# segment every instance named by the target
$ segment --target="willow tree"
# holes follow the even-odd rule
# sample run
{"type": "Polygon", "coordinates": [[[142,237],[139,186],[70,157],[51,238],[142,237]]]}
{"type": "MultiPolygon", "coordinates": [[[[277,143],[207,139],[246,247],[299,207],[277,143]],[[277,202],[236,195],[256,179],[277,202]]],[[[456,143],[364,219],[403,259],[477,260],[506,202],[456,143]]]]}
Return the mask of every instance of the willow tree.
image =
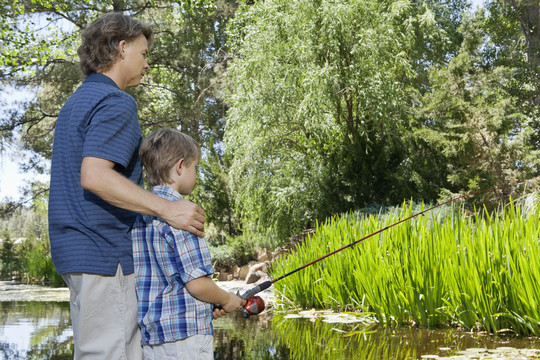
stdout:
{"type": "MultiPolygon", "coordinates": [[[[265,239],[282,240],[294,232],[313,225],[316,220],[337,212],[358,208],[376,202],[396,202],[411,194],[408,179],[403,178],[406,155],[401,136],[408,130],[409,87],[417,83],[414,54],[424,53],[416,46],[427,46],[418,37],[428,36],[432,40],[431,49],[449,41],[446,33],[439,25],[436,14],[428,6],[408,1],[353,0],[349,1],[302,1],[268,0],[243,9],[232,23],[230,37],[235,60],[228,73],[229,109],[225,136],[227,149],[233,158],[230,177],[238,209],[247,231],[262,234],[265,239]]],[[[417,55],[416,64],[422,61],[417,55]]],[[[444,57],[446,50],[438,55],[444,57]]]]}

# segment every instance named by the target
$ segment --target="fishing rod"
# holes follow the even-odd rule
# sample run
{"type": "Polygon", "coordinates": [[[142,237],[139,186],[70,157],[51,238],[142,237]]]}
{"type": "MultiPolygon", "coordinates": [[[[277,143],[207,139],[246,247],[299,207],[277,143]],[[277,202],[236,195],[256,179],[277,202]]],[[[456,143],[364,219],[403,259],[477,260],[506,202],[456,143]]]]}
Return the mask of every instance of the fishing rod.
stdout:
{"type": "Polygon", "coordinates": [[[246,303],[242,310],[245,318],[251,315],[256,315],[262,312],[265,307],[263,299],[256,294],[269,288],[273,284],[287,277],[328,257],[340,252],[389,229],[439,207],[458,200],[464,198],[476,195],[485,192],[496,189],[496,187],[486,189],[473,192],[453,198],[445,202],[436,205],[410,216],[370,234],[344,246],[325,255],[276,278],[276,279],[266,281],[248,290],[243,295],[236,294],[246,301],[246,303]]]}

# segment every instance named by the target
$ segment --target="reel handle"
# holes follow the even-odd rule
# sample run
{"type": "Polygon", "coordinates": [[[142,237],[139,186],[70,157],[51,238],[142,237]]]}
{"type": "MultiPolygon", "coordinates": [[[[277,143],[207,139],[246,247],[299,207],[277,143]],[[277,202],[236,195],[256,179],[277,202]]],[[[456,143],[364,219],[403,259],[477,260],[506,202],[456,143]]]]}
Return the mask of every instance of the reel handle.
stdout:
{"type": "Polygon", "coordinates": [[[243,299],[246,300],[256,294],[267,289],[272,285],[272,281],[266,281],[248,290],[243,294],[241,295],[240,296],[238,291],[237,294],[239,296],[243,299]]]}
{"type": "MultiPolygon", "coordinates": [[[[249,317],[249,315],[256,315],[264,310],[265,306],[263,299],[257,296],[258,297],[253,298],[255,294],[256,294],[267,289],[272,285],[272,281],[266,281],[248,290],[242,294],[240,294],[240,291],[237,291],[236,295],[245,300],[247,300],[246,305],[242,308],[243,316],[245,317],[249,317]]],[[[219,304],[215,304],[213,309],[220,309],[222,308],[219,304]]]]}
{"type": "Polygon", "coordinates": [[[247,318],[251,315],[256,315],[264,311],[265,307],[264,300],[260,297],[254,295],[268,288],[272,285],[272,281],[266,281],[246,291],[244,294],[240,295],[238,290],[237,295],[246,301],[246,305],[242,309],[243,317],[247,318]]]}

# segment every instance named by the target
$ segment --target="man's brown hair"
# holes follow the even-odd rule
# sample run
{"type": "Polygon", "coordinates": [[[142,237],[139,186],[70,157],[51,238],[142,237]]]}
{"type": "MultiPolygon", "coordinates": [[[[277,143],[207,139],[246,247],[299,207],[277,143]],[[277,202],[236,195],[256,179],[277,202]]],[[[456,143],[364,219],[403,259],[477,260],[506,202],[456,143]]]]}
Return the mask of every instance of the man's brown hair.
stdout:
{"type": "Polygon", "coordinates": [[[118,47],[119,42],[124,40],[129,43],[133,41],[142,34],[147,38],[149,49],[153,41],[153,31],[150,25],[141,22],[135,19],[118,12],[112,12],[101,16],[95,20],[83,31],[81,44],[78,49],[78,53],[80,60],[80,68],[84,75],[87,75],[94,72],[106,70],[115,63],[120,54],[118,47]]]}
{"type": "Polygon", "coordinates": [[[151,186],[163,185],[171,182],[169,175],[171,169],[177,161],[183,158],[187,167],[195,161],[199,161],[201,157],[201,151],[199,146],[196,141],[189,136],[176,129],[168,128],[163,128],[151,132],[143,141],[139,151],[139,155],[145,168],[148,180],[151,186]]]}

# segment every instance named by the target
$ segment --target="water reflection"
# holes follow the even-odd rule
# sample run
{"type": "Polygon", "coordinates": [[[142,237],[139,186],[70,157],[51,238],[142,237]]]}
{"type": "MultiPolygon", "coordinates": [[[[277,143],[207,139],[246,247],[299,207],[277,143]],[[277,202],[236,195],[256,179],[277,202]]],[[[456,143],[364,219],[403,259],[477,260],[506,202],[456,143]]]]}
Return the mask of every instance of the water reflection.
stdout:
{"type": "Polygon", "coordinates": [[[1,360],[36,359],[71,359],[73,350],[72,335],[68,303],[48,302],[0,302],[0,356],[1,360]]]}
{"type": "MultiPolygon", "coordinates": [[[[540,340],[532,338],[495,337],[483,335],[465,333],[455,330],[437,330],[415,329],[387,330],[365,325],[327,323],[318,318],[313,322],[308,319],[288,319],[278,313],[273,317],[264,314],[246,319],[237,314],[223,317],[214,322],[215,336],[215,360],[259,360],[315,360],[324,359],[341,360],[364,359],[420,359],[422,355],[449,355],[463,349],[480,347],[491,348],[501,347],[532,348],[540,348],[540,340]],[[439,350],[447,347],[451,350],[439,350]]],[[[0,302],[0,360],[39,359],[72,359],[73,346],[68,303],[52,302],[0,302]]]]}
{"type": "Polygon", "coordinates": [[[226,360],[247,359],[251,360],[262,359],[285,360],[309,360],[330,359],[335,360],[372,359],[421,359],[421,355],[431,355],[448,356],[469,348],[495,348],[499,347],[540,348],[540,341],[535,338],[521,338],[509,336],[488,336],[484,334],[471,334],[456,330],[400,329],[382,329],[375,326],[333,323],[327,323],[319,319],[314,322],[309,319],[288,319],[278,314],[272,318],[264,316],[243,319],[239,316],[222,318],[215,322],[215,359],[226,360]]]}
{"type": "MultiPolygon", "coordinates": [[[[214,321],[214,350],[216,360],[233,360],[242,359],[283,360],[290,359],[290,351],[285,342],[280,342],[273,333],[272,326],[271,317],[266,314],[263,314],[246,319],[238,314],[231,314],[214,321]]],[[[297,335],[301,337],[302,333],[297,335]]]]}

